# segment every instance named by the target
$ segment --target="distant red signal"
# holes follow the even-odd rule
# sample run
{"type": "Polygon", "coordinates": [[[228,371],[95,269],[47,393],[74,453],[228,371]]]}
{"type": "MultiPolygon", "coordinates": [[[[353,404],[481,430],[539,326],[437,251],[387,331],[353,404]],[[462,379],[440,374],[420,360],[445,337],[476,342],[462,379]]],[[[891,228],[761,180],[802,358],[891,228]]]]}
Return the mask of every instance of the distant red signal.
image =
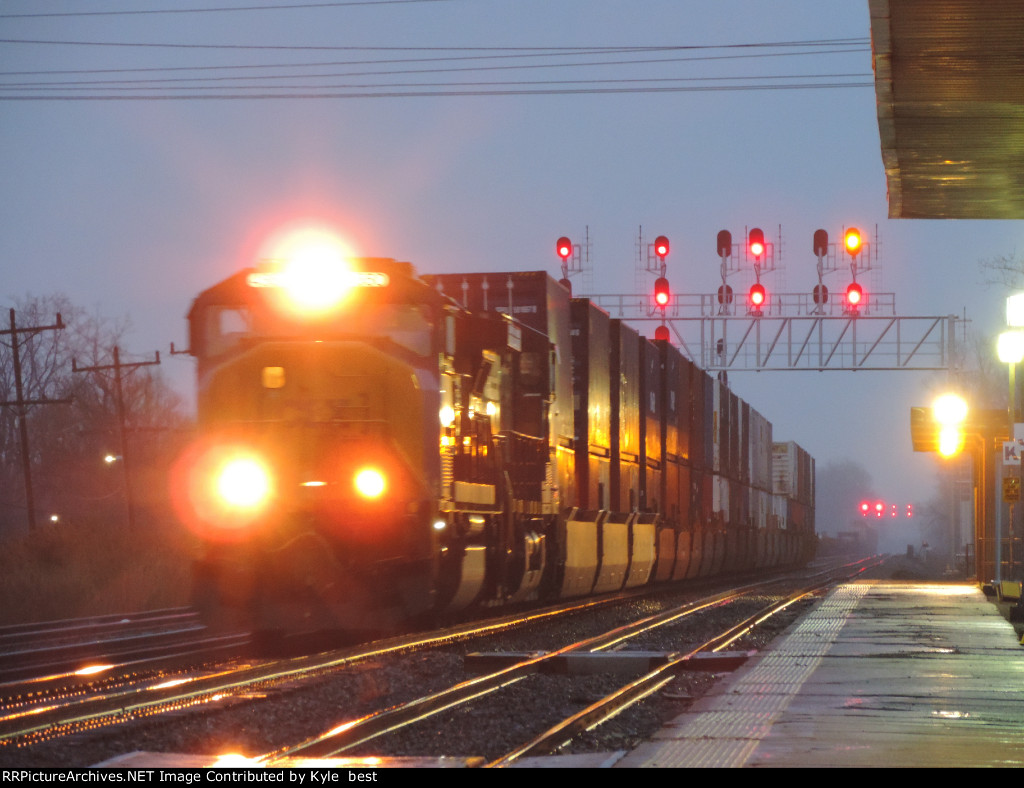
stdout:
{"type": "Polygon", "coordinates": [[[751,286],[749,293],[750,304],[756,311],[760,311],[766,300],[766,291],[763,285],[756,283],[751,286]]]}
{"type": "Polygon", "coordinates": [[[862,304],[864,297],[863,288],[858,283],[854,282],[847,287],[846,295],[848,305],[852,308],[857,308],[862,304]]]}
{"type": "Polygon", "coordinates": [[[670,248],[668,238],[663,235],[656,238],[654,244],[654,253],[659,258],[663,258],[667,256],[670,248]]]}
{"type": "Polygon", "coordinates": [[[659,277],[655,282],[654,296],[656,304],[662,308],[666,307],[670,300],[670,292],[668,280],[664,277],[659,277]]]}
{"type": "Polygon", "coordinates": [[[764,255],[766,249],[763,231],[759,228],[754,228],[749,231],[748,238],[748,248],[751,256],[758,260],[764,255]]]}
{"type": "Polygon", "coordinates": [[[571,241],[568,237],[560,237],[556,243],[556,254],[565,262],[573,255],[573,245],[571,241]]]}

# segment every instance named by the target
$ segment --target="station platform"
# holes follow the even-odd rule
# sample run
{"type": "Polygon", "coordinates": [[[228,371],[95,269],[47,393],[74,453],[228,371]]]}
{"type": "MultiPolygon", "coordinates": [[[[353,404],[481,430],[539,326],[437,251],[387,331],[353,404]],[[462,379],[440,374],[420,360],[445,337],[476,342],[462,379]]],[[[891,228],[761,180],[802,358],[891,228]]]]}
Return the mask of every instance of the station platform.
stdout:
{"type": "Polygon", "coordinates": [[[677,767],[1008,767],[1024,765],[1024,650],[1012,625],[975,584],[889,580],[863,580],[839,586],[791,629],[644,744],[627,753],[605,754],[599,765],[612,768],[677,767]]]}

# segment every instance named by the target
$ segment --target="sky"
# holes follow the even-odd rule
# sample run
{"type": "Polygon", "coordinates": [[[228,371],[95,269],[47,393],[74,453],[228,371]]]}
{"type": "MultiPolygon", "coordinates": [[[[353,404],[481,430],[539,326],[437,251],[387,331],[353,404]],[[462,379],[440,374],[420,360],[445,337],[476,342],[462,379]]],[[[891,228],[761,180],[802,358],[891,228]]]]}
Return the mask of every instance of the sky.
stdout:
{"type": "MultiPolygon", "coordinates": [[[[878,233],[875,283],[894,294],[899,315],[966,315],[974,332],[992,335],[1002,327],[1006,292],[986,284],[978,262],[1024,251],[1023,222],[889,220],[875,106],[867,0],[413,0],[291,3],[280,0],[8,0],[0,6],[0,296],[10,300],[61,292],[89,311],[132,320],[125,352],[141,360],[161,350],[164,376],[191,402],[193,361],[166,351],[187,344],[185,313],[197,292],[255,261],[266,238],[296,222],[333,227],[359,254],[409,260],[422,272],[541,270],[560,276],[554,240],[590,234],[593,293],[636,293],[637,236],[669,235],[668,275],[676,292],[712,293],[720,282],[714,238],[728,228],[737,242],[751,225],[782,236],[786,290],[809,289],[817,282],[810,238],[820,226],[836,239],[845,225],[878,233]],[[851,41],[772,49],[752,44],[851,41]],[[787,89],[752,89],[764,85],[814,85],[787,89]]],[[[796,440],[824,464],[853,460],[871,473],[875,494],[898,504],[924,501],[936,492],[935,459],[910,451],[909,408],[927,404],[945,381],[941,372],[733,372],[730,385],[773,423],[776,440],[796,440]]]]}

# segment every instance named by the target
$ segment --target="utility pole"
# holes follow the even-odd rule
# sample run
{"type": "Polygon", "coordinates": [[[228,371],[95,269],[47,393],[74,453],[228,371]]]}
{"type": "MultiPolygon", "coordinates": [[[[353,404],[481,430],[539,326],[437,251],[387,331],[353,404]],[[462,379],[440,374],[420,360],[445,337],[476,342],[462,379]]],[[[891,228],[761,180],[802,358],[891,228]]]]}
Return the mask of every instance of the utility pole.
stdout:
{"type": "Polygon", "coordinates": [[[140,367],[160,364],[159,350],[155,352],[155,360],[143,362],[121,363],[119,353],[119,348],[115,345],[113,349],[113,364],[88,367],[78,367],[75,358],[72,359],[72,372],[99,372],[113,370],[114,374],[119,425],[120,453],[125,491],[128,527],[131,532],[135,529],[133,499],[130,482],[129,458],[127,449],[126,430],[127,432],[126,417],[123,393],[123,381],[122,370],[133,371],[140,367]]]}
{"type": "Polygon", "coordinates": [[[31,460],[29,450],[27,419],[28,406],[33,405],[58,404],[69,404],[71,399],[52,400],[44,397],[39,399],[25,399],[22,376],[19,334],[36,334],[43,331],[54,330],[61,330],[65,327],[58,312],[55,325],[17,328],[15,309],[10,308],[10,329],[0,331],[0,336],[10,336],[15,380],[15,389],[16,399],[0,403],[4,407],[11,406],[16,408],[18,416],[20,434],[21,454],[25,487],[29,529],[34,530],[36,526],[35,507],[31,471],[31,460]]]}

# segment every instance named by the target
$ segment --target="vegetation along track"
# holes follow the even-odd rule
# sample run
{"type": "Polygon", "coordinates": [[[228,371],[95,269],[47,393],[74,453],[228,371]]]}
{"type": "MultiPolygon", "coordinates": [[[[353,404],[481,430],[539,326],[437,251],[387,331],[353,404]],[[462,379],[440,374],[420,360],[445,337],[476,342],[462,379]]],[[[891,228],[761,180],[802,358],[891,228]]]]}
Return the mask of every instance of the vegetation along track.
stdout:
{"type": "MultiPolygon", "coordinates": [[[[621,649],[624,631],[606,634],[608,630],[667,609],[687,596],[685,603],[697,608],[693,590],[608,603],[575,605],[571,616],[554,609],[459,628],[292,659],[223,663],[194,674],[179,685],[95,702],[86,712],[81,705],[23,717],[20,725],[0,732],[0,765],[87,765],[133,750],[174,751],[214,755],[228,751],[279,759],[303,751],[306,755],[342,749],[337,738],[330,744],[316,744],[327,730],[351,726],[354,719],[381,718],[381,711],[464,684],[464,660],[469,650],[507,651],[534,651],[555,642],[580,644],[606,651],[621,649]]],[[[353,746],[351,737],[345,755],[470,753],[495,761],[512,748],[500,749],[513,739],[517,745],[563,719],[566,707],[576,712],[606,694],[618,677],[605,674],[570,678],[526,671],[528,676],[497,696],[504,710],[496,717],[493,708],[467,712],[457,710],[434,716],[427,723],[353,746]],[[513,721],[518,715],[527,718],[530,731],[513,721]],[[487,748],[473,743],[478,735],[489,742],[487,748]]],[[[765,597],[780,595],[762,584],[747,587],[744,597],[726,606],[721,594],[705,601],[704,624],[694,624],[695,616],[684,616],[685,623],[655,628],[676,645],[668,647],[649,637],[631,643],[630,648],[679,651],[681,642],[703,644],[709,631],[722,629],[722,618],[743,619],[764,607],[765,597]]],[[[683,673],[653,697],[676,708],[686,695],[712,681],[709,673],[683,673]]],[[[572,746],[605,748],[600,739],[587,745],[588,734],[572,746]]],[[[633,714],[629,712],[616,716],[616,723],[597,730],[611,730],[633,714]]]]}

